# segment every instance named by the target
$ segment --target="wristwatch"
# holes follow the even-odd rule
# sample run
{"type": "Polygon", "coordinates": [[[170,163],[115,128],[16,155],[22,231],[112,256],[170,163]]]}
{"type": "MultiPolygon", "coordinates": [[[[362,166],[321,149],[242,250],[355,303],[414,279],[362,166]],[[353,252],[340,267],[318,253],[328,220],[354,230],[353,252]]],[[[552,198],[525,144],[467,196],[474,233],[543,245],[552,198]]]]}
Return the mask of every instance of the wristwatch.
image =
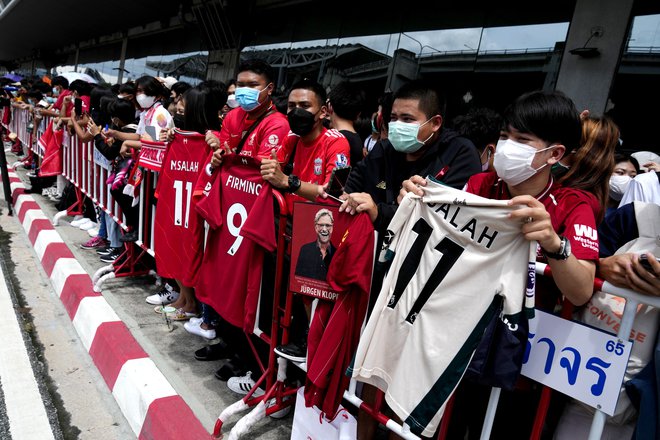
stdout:
{"type": "Polygon", "coordinates": [[[286,190],[287,192],[294,193],[300,188],[301,184],[301,182],[297,175],[292,174],[288,176],[288,187],[286,190]]]}
{"type": "Polygon", "coordinates": [[[566,237],[560,236],[559,237],[561,241],[559,250],[555,253],[547,251],[541,248],[543,254],[548,258],[556,260],[566,260],[571,254],[571,247],[569,242],[566,237]]]}

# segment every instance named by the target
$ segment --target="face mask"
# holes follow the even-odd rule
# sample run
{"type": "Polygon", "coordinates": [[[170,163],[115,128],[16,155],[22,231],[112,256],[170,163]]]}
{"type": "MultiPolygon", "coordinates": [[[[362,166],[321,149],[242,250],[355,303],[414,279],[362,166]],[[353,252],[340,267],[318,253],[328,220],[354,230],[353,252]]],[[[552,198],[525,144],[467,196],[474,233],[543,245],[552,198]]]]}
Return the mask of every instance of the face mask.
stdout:
{"type": "Polygon", "coordinates": [[[610,191],[609,196],[616,201],[620,201],[632,179],[629,175],[612,175],[609,181],[609,185],[610,191]]]}
{"type": "Polygon", "coordinates": [[[229,94],[227,100],[227,106],[232,109],[237,108],[239,105],[236,99],[236,95],[234,94],[229,94]]]}
{"type": "Polygon", "coordinates": [[[300,136],[304,136],[310,133],[314,127],[315,121],[315,115],[308,111],[298,107],[296,107],[288,112],[287,117],[290,127],[291,131],[296,134],[300,136]]]}
{"type": "Polygon", "coordinates": [[[185,129],[184,124],[184,116],[180,114],[175,114],[173,117],[174,126],[180,129],[185,129]]]}
{"type": "Polygon", "coordinates": [[[547,166],[547,163],[537,169],[532,168],[532,164],[535,154],[553,148],[552,146],[539,150],[531,146],[508,139],[498,141],[494,157],[493,165],[499,177],[509,185],[515,186],[535,175],[538,171],[547,166]]]}
{"type": "Polygon", "coordinates": [[[432,134],[423,142],[419,141],[417,137],[420,128],[431,120],[430,119],[420,125],[415,123],[408,123],[397,121],[390,122],[388,126],[388,139],[396,151],[403,153],[415,153],[428,141],[433,134],[432,134]]]}
{"type": "Polygon", "coordinates": [[[55,96],[59,96],[60,93],[58,89],[56,88],[58,87],[54,87],[52,88],[52,92],[55,96]]]}
{"type": "Polygon", "coordinates": [[[50,104],[54,104],[56,101],[57,100],[53,97],[45,97],[45,100],[50,104]]]}
{"type": "Polygon", "coordinates": [[[562,176],[567,173],[570,168],[570,166],[565,165],[558,161],[558,162],[552,165],[551,170],[553,176],[558,177],[562,176]]]}
{"type": "Polygon", "coordinates": [[[143,109],[147,109],[153,106],[155,102],[155,97],[144,95],[146,94],[138,94],[136,97],[137,102],[139,106],[143,109]]]}
{"type": "Polygon", "coordinates": [[[242,109],[249,112],[255,109],[260,106],[259,97],[260,93],[267,89],[267,85],[264,89],[260,90],[247,87],[240,87],[236,88],[235,93],[235,99],[242,109]]]}
{"type": "Polygon", "coordinates": [[[482,167],[481,165],[482,172],[486,172],[489,168],[490,164],[491,152],[492,151],[488,148],[481,153],[480,158],[481,159],[482,158],[484,153],[487,153],[487,157],[485,163],[482,163],[482,167]]]}

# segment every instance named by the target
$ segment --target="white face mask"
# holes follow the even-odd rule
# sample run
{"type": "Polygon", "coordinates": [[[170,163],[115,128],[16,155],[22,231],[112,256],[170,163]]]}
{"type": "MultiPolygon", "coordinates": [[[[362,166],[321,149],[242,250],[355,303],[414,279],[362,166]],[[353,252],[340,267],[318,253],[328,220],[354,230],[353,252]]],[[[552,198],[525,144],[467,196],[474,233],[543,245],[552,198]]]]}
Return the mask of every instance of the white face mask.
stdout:
{"type": "Polygon", "coordinates": [[[229,94],[227,100],[227,106],[232,109],[237,108],[239,105],[236,99],[236,98],[235,94],[229,94]]]}
{"type": "Polygon", "coordinates": [[[610,178],[609,182],[609,186],[610,190],[609,196],[616,201],[620,201],[622,198],[632,179],[629,175],[619,175],[613,174],[610,178]]]}
{"type": "Polygon", "coordinates": [[[136,100],[139,106],[143,109],[147,109],[151,107],[152,107],[155,102],[155,97],[144,95],[146,94],[139,94],[136,96],[136,100]]]}
{"type": "Polygon", "coordinates": [[[499,177],[509,185],[514,186],[519,184],[530,178],[547,165],[547,163],[537,169],[531,167],[536,153],[542,152],[555,147],[552,146],[539,150],[531,146],[514,141],[510,139],[498,141],[494,157],[493,165],[499,177]]]}

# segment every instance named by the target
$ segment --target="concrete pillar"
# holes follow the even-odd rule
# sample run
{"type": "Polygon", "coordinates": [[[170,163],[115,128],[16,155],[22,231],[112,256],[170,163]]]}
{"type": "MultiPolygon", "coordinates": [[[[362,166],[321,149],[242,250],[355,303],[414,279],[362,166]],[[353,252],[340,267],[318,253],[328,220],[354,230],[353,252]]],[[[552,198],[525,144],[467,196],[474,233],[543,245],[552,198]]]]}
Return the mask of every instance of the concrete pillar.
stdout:
{"type": "Polygon", "coordinates": [[[235,49],[228,49],[226,50],[213,50],[209,52],[206,78],[226,82],[231,79],[235,79],[236,75],[236,70],[238,66],[240,57],[240,52],[235,49]]]}
{"type": "Polygon", "coordinates": [[[388,68],[388,73],[386,85],[386,91],[390,90],[394,92],[404,84],[416,78],[418,71],[418,61],[415,53],[412,52],[405,49],[397,49],[394,53],[390,64],[388,68]]]}
{"type": "Polygon", "coordinates": [[[118,78],[117,83],[122,85],[123,81],[123,76],[125,69],[126,54],[127,50],[128,38],[126,35],[122,40],[122,45],[121,49],[119,66],[118,71],[118,78]]]}
{"type": "Polygon", "coordinates": [[[594,114],[604,113],[612,84],[617,71],[619,60],[624,47],[631,17],[633,0],[578,0],[570,26],[555,89],[562,91],[572,98],[579,110],[588,109],[594,114]],[[578,50],[585,47],[598,49],[598,54],[578,50]]]}

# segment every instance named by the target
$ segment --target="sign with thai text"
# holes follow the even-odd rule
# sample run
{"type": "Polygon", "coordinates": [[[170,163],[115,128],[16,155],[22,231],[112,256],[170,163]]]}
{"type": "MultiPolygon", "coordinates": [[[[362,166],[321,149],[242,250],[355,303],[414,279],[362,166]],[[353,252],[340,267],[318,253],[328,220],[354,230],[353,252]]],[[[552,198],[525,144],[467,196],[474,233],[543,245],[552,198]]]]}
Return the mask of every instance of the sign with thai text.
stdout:
{"type": "Polygon", "coordinates": [[[534,319],[529,321],[529,335],[521,374],[604,412],[610,416],[614,413],[632,346],[630,341],[618,339],[615,335],[575,322],[566,320],[536,309],[534,319]]]}

